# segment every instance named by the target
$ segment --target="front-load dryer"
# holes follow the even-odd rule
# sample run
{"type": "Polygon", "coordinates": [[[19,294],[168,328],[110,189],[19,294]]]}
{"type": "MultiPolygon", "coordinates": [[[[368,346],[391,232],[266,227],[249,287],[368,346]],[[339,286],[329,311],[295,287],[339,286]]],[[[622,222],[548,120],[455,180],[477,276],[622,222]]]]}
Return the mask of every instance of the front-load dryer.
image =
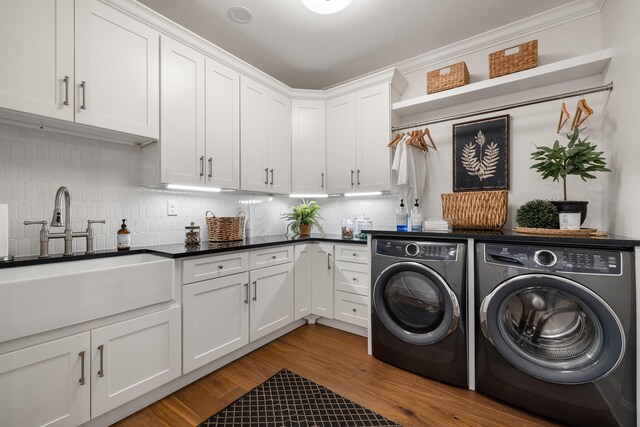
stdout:
{"type": "Polygon", "coordinates": [[[417,241],[395,237],[376,237],[372,242],[371,268],[373,285],[371,310],[371,335],[373,356],[385,362],[423,376],[463,387],[468,387],[466,333],[466,260],[464,243],[452,242],[417,241]]]}
{"type": "Polygon", "coordinates": [[[477,312],[476,353],[476,390],[517,406],[574,425],[597,426],[636,426],[636,344],[634,270],[633,252],[605,249],[513,244],[480,243],[476,247],[475,299],[477,312]]]}

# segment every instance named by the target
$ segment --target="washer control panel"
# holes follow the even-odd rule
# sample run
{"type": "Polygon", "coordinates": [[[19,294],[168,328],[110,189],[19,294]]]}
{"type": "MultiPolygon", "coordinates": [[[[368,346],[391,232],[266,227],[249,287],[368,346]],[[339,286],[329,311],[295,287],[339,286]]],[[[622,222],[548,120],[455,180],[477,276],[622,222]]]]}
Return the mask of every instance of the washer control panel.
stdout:
{"type": "Polygon", "coordinates": [[[437,260],[456,261],[458,257],[458,244],[452,243],[428,242],[379,239],[375,239],[375,253],[381,255],[391,256],[399,258],[409,258],[427,260],[437,260]]]}
{"type": "Polygon", "coordinates": [[[580,248],[540,247],[521,245],[511,245],[485,244],[485,262],[516,267],[520,267],[542,271],[602,275],[620,275],[622,270],[622,254],[616,251],[580,248]]]}

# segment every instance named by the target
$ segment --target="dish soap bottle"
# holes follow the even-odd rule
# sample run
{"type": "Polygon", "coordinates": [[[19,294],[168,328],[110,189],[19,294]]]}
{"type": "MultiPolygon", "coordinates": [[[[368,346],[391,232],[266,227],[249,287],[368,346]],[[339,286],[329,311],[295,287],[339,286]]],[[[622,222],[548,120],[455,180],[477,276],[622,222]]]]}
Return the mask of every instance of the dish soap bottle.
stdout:
{"type": "Polygon", "coordinates": [[[422,232],[422,223],[423,219],[420,211],[420,207],[418,203],[418,199],[415,199],[415,203],[412,209],[411,214],[411,232],[422,232]]]}
{"type": "Polygon", "coordinates": [[[117,250],[129,250],[131,243],[131,235],[130,231],[127,227],[126,223],[126,219],[123,218],[121,228],[117,232],[117,250]]]}
{"type": "Polygon", "coordinates": [[[404,199],[401,200],[400,206],[396,210],[396,231],[408,231],[408,213],[405,207],[404,203],[404,199]]]}

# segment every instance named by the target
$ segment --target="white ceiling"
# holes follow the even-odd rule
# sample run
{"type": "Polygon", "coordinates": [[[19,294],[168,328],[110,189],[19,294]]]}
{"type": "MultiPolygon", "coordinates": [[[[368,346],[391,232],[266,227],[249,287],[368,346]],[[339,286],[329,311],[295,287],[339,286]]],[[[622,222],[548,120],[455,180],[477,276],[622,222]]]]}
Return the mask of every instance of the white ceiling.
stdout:
{"type": "Polygon", "coordinates": [[[343,11],[334,15],[318,15],[305,8],[299,0],[138,0],[142,3],[281,81],[294,88],[321,89],[507,24],[571,2],[571,0],[355,0],[343,11]],[[236,24],[227,17],[227,10],[233,6],[247,7],[254,14],[253,21],[248,24],[236,24]]]}

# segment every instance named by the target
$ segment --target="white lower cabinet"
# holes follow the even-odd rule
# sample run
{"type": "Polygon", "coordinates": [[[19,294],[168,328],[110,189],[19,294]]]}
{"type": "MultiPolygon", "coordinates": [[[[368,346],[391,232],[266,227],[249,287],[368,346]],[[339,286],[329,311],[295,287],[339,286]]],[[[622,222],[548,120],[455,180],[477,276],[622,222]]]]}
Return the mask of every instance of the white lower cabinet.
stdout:
{"type": "Polygon", "coordinates": [[[368,259],[368,252],[366,247],[358,247],[354,245],[335,245],[336,256],[334,282],[335,291],[334,298],[334,318],[349,323],[366,328],[368,327],[369,305],[369,299],[371,283],[368,259]]]}
{"type": "Polygon", "coordinates": [[[313,260],[312,287],[312,314],[331,319],[334,317],[334,308],[333,304],[334,300],[334,258],[333,260],[334,248],[332,244],[316,244],[313,260]]]}
{"type": "Polygon", "coordinates": [[[90,420],[90,362],[89,357],[90,333],[86,332],[9,353],[0,355],[0,417],[0,426],[53,426],[57,427],[76,426],[90,420]]]}
{"type": "Polygon", "coordinates": [[[253,341],[269,334],[293,322],[294,316],[293,273],[293,263],[280,265],[251,271],[250,276],[251,285],[250,318],[250,340],[253,341]]]}
{"type": "Polygon", "coordinates": [[[367,296],[338,291],[335,294],[334,319],[342,321],[366,328],[368,325],[368,298],[367,296]]]}
{"type": "Polygon", "coordinates": [[[249,273],[246,272],[204,281],[183,287],[184,328],[183,343],[183,368],[186,373],[213,361],[249,343],[249,273]]]}
{"type": "Polygon", "coordinates": [[[294,320],[298,320],[312,313],[312,289],[314,256],[317,244],[299,244],[294,247],[294,320]]]}

